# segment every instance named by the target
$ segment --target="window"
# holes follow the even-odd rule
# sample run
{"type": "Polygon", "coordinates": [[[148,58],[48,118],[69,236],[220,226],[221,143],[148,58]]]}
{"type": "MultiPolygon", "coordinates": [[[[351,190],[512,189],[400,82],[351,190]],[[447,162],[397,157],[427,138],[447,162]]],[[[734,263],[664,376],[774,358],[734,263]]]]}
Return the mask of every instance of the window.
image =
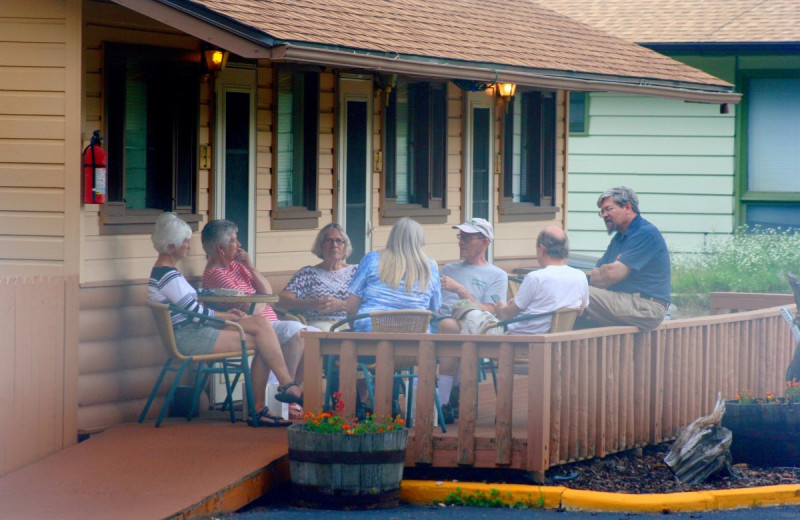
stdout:
{"type": "Polygon", "coordinates": [[[570,134],[588,134],[588,107],[589,97],[586,92],[569,92],[569,130],[570,134]]]}
{"type": "Polygon", "coordinates": [[[447,153],[446,147],[447,133],[447,94],[446,83],[414,82],[400,77],[396,88],[392,89],[385,112],[384,165],[385,170],[384,183],[385,200],[382,206],[382,215],[387,223],[402,216],[413,216],[424,223],[444,223],[449,212],[445,207],[444,197],[447,153]]]}
{"type": "Polygon", "coordinates": [[[746,107],[746,184],[742,198],[746,224],[767,227],[798,227],[798,213],[797,204],[800,200],[800,176],[797,168],[800,163],[800,127],[797,123],[800,117],[800,78],[768,73],[747,79],[746,107]]]}
{"type": "Polygon", "coordinates": [[[200,72],[198,59],[190,53],[171,49],[160,49],[107,44],[105,57],[106,145],[108,157],[108,176],[107,203],[103,209],[103,233],[149,233],[157,215],[163,211],[176,211],[191,223],[199,221],[196,211],[197,144],[200,72]]]}
{"type": "Polygon", "coordinates": [[[317,226],[317,219],[320,214],[316,211],[317,197],[319,114],[319,73],[315,71],[306,71],[289,68],[278,68],[277,73],[276,89],[277,94],[275,140],[276,202],[273,214],[273,228],[278,229],[313,228],[317,226]]]}
{"type": "Polygon", "coordinates": [[[549,92],[528,91],[517,94],[504,115],[503,129],[503,199],[500,212],[503,220],[508,221],[531,219],[531,214],[541,214],[543,219],[553,218],[556,211],[555,204],[556,134],[556,118],[555,93],[549,92]]]}

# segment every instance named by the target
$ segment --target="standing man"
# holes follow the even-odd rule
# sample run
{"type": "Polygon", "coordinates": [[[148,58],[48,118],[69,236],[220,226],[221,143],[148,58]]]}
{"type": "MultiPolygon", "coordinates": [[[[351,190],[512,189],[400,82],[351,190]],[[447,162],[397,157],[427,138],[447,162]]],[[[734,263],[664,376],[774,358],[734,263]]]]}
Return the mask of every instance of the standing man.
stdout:
{"type": "Polygon", "coordinates": [[[638,198],[633,189],[621,186],[609,189],[599,196],[597,204],[609,234],[616,232],[604,254],[590,274],[590,304],[580,323],[582,327],[617,325],[632,325],[644,330],[654,329],[663,321],[670,302],[671,286],[670,258],[664,238],[658,229],[640,215],[638,198]]]}
{"type": "Polygon", "coordinates": [[[553,315],[549,314],[561,308],[585,309],[589,303],[589,290],[585,273],[567,265],[569,252],[568,238],[564,230],[557,226],[549,226],[538,234],[536,242],[537,260],[541,269],[529,272],[525,277],[516,296],[507,305],[501,302],[496,305],[496,316],[501,321],[513,318],[519,314],[546,314],[545,316],[508,324],[508,334],[536,334],[547,333],[550,329],[553,315]]]}
{"type": "MultiPolygon", "coordinates": [[[[458,322],[451,317],[453,305],[460,300],[468,300],[479,305],[484,310],[494,314],[494,302],[505,300],[507,292],[508,277],[506,272],[488,262],[486,252],[493,239],[493,226],[483,218],[474,218],[452,228],[459,230],[458,241],[461,261],[446,264],[441,270],[442,304],[435,316],[443,318],[439,323],[438,332],[456,334],[460,333],[461,328],[458,322]]],[[[441,358],[438,388],[441,403],[445,405],[449,403],[454,378],[458,368],[459,358],[441,358]]],[[[451,407],[446,406],[445,411],[451,407]]]]}

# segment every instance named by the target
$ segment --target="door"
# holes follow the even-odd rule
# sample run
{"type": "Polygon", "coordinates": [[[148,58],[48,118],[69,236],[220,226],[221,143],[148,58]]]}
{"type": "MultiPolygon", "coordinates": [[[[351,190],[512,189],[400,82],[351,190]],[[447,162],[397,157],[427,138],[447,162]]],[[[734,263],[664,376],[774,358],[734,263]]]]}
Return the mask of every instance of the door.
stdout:
{"type": "Polygon", "coordinates": [[[467,124],[465,168],[465,184],[464,219],[477,217],[492,221],[494,212],[492,157],[492,99],[483,93],[470,91],[467,95],[467,124]]]}
{"type": "Polygon", "coordinates": [[[372,102],[372,79],[355,76],[341,76],[339,80],[340,95],[339,100],[339,116],[338,203],[337,220],[343,226],[351,240],[353,251],[348,259],[348,263],[358,263],[366,252],[371,251],[372,215],[371,190],[371,168],[372,102]]]}
{"type": "Polygon", "coordinates": [[[254,256],[254,233],[255,153],[255,102],[256,72],[254,68],[244,68],[229,65],[216,79],[216,108],[217,112],[215,134],[215,179],[214,186],[215,218],[224,218],[235,222],[239,228],[238,237],[243,247],[254,256]]]}

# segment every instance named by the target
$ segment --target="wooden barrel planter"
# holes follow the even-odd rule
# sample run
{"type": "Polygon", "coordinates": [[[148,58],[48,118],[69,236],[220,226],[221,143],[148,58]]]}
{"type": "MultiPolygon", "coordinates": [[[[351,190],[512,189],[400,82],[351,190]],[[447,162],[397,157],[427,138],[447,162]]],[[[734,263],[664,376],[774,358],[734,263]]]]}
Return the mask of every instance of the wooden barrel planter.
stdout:
{"type": "Polygon", "coordinates": [[[737,401],[727,401],[725,413],[722,420],[722,426],[732,431],[731,453],[734,463],[742,462],[754,465],[769,466],[800,466],[800,404],[792,404],[781,400],[777,403],[763,403],[741,404],[737,401]]]}
{"type": "Polygon", "coordinates": [[[288,443],[293,500],[297,506],[333,509],[366,509],[398,507],[401,484],[408,436],[408,429],[356,435],[321,433],[307,431],[304,424],[294,424],[288,428],[288,443]]]}

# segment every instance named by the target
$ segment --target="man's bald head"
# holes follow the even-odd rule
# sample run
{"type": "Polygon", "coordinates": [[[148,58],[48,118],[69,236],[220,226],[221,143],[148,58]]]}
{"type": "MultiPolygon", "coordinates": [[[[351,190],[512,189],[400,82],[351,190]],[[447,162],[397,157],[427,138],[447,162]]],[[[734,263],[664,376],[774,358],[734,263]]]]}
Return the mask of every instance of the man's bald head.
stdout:
{"type": "Polygon", "coordinates": [[[569,247],[568,238],[564,230],[557,226],[548,226],[540,232],[537,238],[537,246],[544,246],[546,255],[558,259],[566,259],[569,254],[569,247]]]}

